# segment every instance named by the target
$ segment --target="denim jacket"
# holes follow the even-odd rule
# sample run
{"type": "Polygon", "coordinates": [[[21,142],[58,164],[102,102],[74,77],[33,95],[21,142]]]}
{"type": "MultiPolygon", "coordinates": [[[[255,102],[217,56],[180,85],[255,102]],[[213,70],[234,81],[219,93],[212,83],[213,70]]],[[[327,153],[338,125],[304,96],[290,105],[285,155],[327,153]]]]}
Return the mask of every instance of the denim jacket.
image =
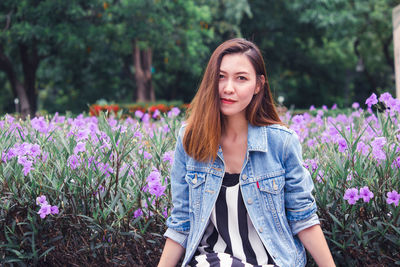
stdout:
{"type": "MultiPolygon", "coordinates": [[[[297,136],[293,131],[278,125],[258,127],[249,124],[247,151],[239,179],[243,199],[249,216],[266,249],[278,266],[303,266],[307,263],[305,250],[297,235],[300,231],[319,223],[316,213],[316,203],[312,195],[313,183],[310,174],[302,165],[301,145],[297,136]]],[[[215,160],[207,163],[196,161],[185,153],[182,142],[184,131],[184,125],[180,130],[176,144],[174,160],[171,172],[171,187],[173,207],[171,214],[166,223],[168,228],[164,235],[183,246],[186,250],[182,266],[186,266],[193,256],[203,235],[220,190],[225,171],[225,165],[222,151],[220,146],[215,160]]]]}

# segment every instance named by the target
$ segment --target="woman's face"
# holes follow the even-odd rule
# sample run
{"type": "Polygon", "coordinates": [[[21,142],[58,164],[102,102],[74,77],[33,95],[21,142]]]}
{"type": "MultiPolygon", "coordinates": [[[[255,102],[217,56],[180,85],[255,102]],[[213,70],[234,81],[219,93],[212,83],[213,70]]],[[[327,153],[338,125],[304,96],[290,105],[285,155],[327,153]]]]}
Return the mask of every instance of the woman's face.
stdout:
{"type": "Polygon", "coordinates": [[[223,57],[221,63],[219,77],[219,87],[220,105],[222,114],[226,116],[245,116],[246,108],[252,100],[253,96],[259,92],[261,83],[257,83],[255,69],[245,54],[237,54],[228,54],[223,57]]]}

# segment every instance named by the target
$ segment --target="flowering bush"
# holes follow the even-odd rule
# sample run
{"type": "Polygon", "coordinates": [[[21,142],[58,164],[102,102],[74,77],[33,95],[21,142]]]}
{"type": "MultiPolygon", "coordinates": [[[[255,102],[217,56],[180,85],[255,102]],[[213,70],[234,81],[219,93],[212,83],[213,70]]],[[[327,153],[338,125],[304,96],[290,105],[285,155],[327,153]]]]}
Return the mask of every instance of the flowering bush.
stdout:
{"type": "Polygon", "coordinates": [[[116,253],[117,248],[109,245],[115,241],[121,242],[119,248],[128,247],[133,255],[139,253],[131,250],[137,248],[143,257],[131,261],[138,263],[143,262],[146,255],[142,248],[147,249],[147,255],[155,255],[152,250],[159,249],[154,242],[163,238],[158,234],[163,231],[164,221],[171,207],[169,196],[168,176],[172,160],[176,131],[181,127],[181,119],[176,119],[181,111],[176,108],[156,123],[131,118],[122,119],[99,117],[85,117],[81,115],[75,118],[69,118],[56,114],[51,118],[40,117],[25,121],[18,121],[7,115],[0,121],[0,258],[3,263],[19,262],[34,264],[48,260],[57,265],[71,265],[71,258],[63,263],[64,254],[75,258],[77,264],[89,263],[92,256],[103,262],[107,262],[107,255],[116,253]],[[86,255],[76,251],[92,251],[86,255]],[[85,242],[77,240],[85,237],[85,242]]]}
{"type": "MultiPolygon", "coordinates": [[[[62,265],[101,262],[147,266],[155,266],[160,253],[164,223],[171,207],[169,175],[177,132],[182,123],[182,113],[176,108],[163,115],[137,110],[132,118],[98,117],[64,117],[57,114],[48,118],[40,117],[25,121],[16,121],[13,117],[6,115],[0,121],[0,230],[0,258],[5,264],[15,262],[34,264],[49,262],[55,265],[62,265]],[[156,114],[161,120],[150,120],[156,114]]],[[[344,113],[334,107],[318,109],[311,107],[309,112],[297,115],[285,114],[281,117],[299,136],[303,146],[304,166],[310,171],[315,184],[315,195],[322,226],[336,262],[345,265],[391,265],[400,263],[400,209],[399,205],[400,197],[400,129],[400,103],[385,92],[379,98],[374,94],[366,100],[367,110],[363,110],[354,102],[352,110],[344,113]]]]}
{"type": "Polygon", "coordinates": [[[400,262],[400,219],[399,196],[396,191],[400,188],[400,174],[399,170],[400,154],[400,115],[400,101],[393,98],[389,93],[384,93],[379,98],[374,94],[366,100],[367,109],[363,111],[358,103],[353,103],[353,110],[345,114],[339,114],[334,117],[328,115],[328,109],[307,112],[293,117],[287,115],[286,120],[297,133],[303,144],[304,166],[308,168],[314,180],[316,199],[323,228],[336,261],[347,266],[353,264],[379,264],[389,265],[400,262]],[[316,112],[316,116],[311,116],[310,112],[316,112]],[[371,108],[376,108],[375,114],[371,108]]]}
{"type": "Polygon", "coordinates": [[[104,105],[94,104],[89,107],[89,114],[92,116],[99,116],[101,112],[107,112],[110,114],[117,115],[117,113],[121,111],[124,112],[124,116],[139,117],[139,119],[143,118],[147,123],[151,118],[156,119],[160,119],[162,114],[167,114],[171,112],[176,113],[177,109],[180,112],[181,109],[185,110],[188,108],[188,104],[180,104],[179,108],[170,104],[165,104],[161,103],[157,104],[152,104],[144,103],[142,104],[131,104],[119,105],[115,104],[111,105],[104,105]]]}

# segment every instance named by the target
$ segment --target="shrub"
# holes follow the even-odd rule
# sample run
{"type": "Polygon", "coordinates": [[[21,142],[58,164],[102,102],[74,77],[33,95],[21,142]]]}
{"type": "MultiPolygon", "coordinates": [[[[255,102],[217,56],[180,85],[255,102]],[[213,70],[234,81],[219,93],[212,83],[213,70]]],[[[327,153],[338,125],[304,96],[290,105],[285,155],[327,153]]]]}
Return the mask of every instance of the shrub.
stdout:
{"type": "MultiPolygon", "coordinates": [[[[145,112],[133,118],[97,117],[85,117],[81,115],[75,118],[58,116],[34,118],[26,121],[18,121],[7,115],[0,121],[0,258],[2,264],[57,265],[111,265],[155,266],[160,254],[163,240],[162,235],[165,230],[164,221],[171,208],[169,181],[169,171],[177,132],[182,122],[182,115],[176,110],[156,121],[144,118],[145,112]]],[[[321,224],[337,265],[376,266],[400,264],[400,209],[399,204],[400,182],[400,141],[399,122],[400,102],[383,93],[378,100],[373,94],[366,102],[368,107],[365,111],[354,105],[353,111],[344,113],[322,109],[295,115],[288,113],[281,116],[299,136],[303,146],[304,166],[309,169],[315,184],[315,193],[321,224]]],[[[309,266],[315,265],[309,256],[309,266]]]]}

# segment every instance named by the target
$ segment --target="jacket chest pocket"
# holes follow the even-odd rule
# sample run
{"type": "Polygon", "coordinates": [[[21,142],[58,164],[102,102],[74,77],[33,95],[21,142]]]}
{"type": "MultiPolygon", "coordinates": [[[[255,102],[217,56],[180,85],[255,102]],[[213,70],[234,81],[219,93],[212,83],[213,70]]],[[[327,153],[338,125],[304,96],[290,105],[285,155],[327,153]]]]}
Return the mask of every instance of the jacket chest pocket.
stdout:
{"type": "Polygon", "coordinates": [[[280,213],[284,212],[285,209],[284,204],[284,190],[283,190],[285,182],[285,178],[283,172],[282,173],[275,175],[274,174],[266,175],[258,181],[258,187],[266,208],[269,211],[273,211],[275,210],[280,213]]]}
{"type": "Polygon", "coordinates": [[[200,209],[200,204],[201,202],[204,189],[204,185],[206,180],[206,173],[202,172],[188,171],[185,176],[185,179],[189,186],[190,203],[191,207],[194,211],[200,209]]]}

